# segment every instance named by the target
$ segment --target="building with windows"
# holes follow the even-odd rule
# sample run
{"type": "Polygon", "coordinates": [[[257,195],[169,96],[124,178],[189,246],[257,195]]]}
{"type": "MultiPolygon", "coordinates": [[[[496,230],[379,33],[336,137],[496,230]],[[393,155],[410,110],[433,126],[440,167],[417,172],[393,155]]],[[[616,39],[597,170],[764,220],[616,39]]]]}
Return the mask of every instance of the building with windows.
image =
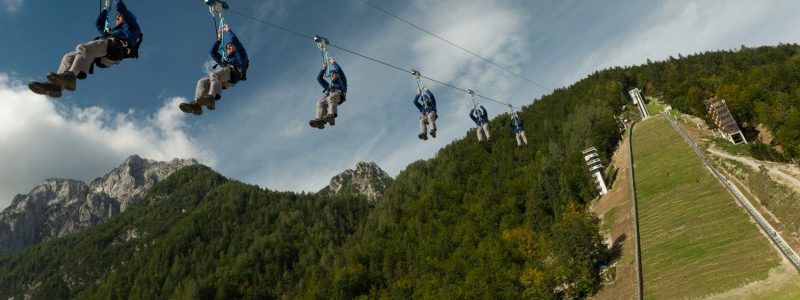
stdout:
{"type": "Polygon", "coordinates": [[[602,176],[603,165],[600,159],[597,151],[595,147],[592,147],[587,149],[582,152],[588,167],[589,171],[592,175],[600,195],[604,195],[608,193],[607,187],[602,176]]]}

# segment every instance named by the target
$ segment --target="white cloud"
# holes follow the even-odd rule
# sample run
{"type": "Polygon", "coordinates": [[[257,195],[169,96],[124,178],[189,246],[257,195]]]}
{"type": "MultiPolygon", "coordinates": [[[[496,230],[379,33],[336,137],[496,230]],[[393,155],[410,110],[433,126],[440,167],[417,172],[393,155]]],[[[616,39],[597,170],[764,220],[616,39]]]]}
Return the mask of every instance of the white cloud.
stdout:
{"type": "Polygon", "coordinates": [[[7,207],[16,193],[26,193],[35,185],[47,178],[68,178],[89,181],[102,175],[119,164],[127,157],[133,154],[156,160],[170,160],[174,158],[197,158],[205,164],[214,165],[215,161],[213,154],[196,146],[184,131],[186,127],[183,113],[176,109],[177,104],[186,100],[181,98],[167,99],[162,107],[152,115],[141,118],[133,111],[114,113],[98,107],[83,108],[65,105],[32,93],[19,83],[11,80],[8,75],[0,73],[0,150],[0,164],[3,173],[0,177],[0,207],[7,207]]]}
{"type": "Polygon", "coordinates": [[[23,0],[4,0],[3,3],[7,12],[10,13],[16,13],[21,7],[23,3],[23,0]]]}

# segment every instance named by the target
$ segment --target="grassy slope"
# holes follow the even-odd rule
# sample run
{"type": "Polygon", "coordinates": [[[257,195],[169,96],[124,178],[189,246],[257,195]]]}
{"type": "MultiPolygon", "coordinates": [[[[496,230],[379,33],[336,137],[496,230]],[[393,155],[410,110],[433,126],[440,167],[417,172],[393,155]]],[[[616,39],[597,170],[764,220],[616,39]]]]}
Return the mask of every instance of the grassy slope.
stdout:
{"type": "Polygon", "coordinates": [[[768,270],[778,265],[781,259],[750,220],[745,211],[736,205],[732,197],[703,166],[701,161],[664,119],[656,117],[635,126],[634,141],[634,152],[639,208],[645,296],[651,299],[687,297],[694,298],[731,289],[750,282],[767,278],[768,270]]]}

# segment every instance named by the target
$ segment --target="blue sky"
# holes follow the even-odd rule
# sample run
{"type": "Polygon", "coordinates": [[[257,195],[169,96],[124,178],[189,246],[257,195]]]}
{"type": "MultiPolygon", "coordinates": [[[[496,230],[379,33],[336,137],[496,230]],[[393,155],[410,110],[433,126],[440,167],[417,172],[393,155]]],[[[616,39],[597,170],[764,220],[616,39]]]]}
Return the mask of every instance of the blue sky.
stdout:
{"type": "MultiPolygon", "coordinates": [[[[248,80],[225,92],[216,110],[199,117],[184,115],[176,109],[177,103],[192,96],[196,82],[204,73],[214,35],[211,18],[199,0],[161,1],[150,0],[125,2],[137,16],[145,36],[140,60],[129,60],[78,83],[78,90],[55,101],[29,93],[23,83],[42,78],[46,72],[55,70],[63,54],[96,35],[93,24],[100,1],[0,0],[0,27],[5,28],[0,57],[0,207],[6,207],[15,193],[26,193],[45,178],[54,177],[91,180],[113,168],[132,153],[159,160],[194,157],[228,176],[275,190],[315,191],[325,186],[331,177],[361,161],[375,161],[394,176],[411,162],[432,157],[439,148],[463,136],[472,125],[467,116],[469,101],[465,94],[431,83],[427,86],[436,94],[439,105],[439,138],[422,143],[416,138],[418,114],[411,103],[416,83],[405,74],[336,50],[332,52],[346,73],[350,84],[347,102],[341,108],[337,126],[320,131],[306,125],[321,94],[315,78],[321,63],[315,44],[230,13],[226,17],[247,48],[251,61],[248,80]]],[[[800,6],[796,1],[500,1],[426,0],[397,1],[373,0],[397,14],[549,87],[564,87],[603,67],[634,64],[702,51],[797,42],[800,20],[794,14],[800,6]]],[[[547,92],[506,73],[355,0],[311,1],[267,0],[229,0],[236,9],[309,34],[324,35],[334,43],[409,69],[414,68],[427,75],[522,107],[547,92]]],[[[492,117],[506,108],[486,102],[492,117]]]]}

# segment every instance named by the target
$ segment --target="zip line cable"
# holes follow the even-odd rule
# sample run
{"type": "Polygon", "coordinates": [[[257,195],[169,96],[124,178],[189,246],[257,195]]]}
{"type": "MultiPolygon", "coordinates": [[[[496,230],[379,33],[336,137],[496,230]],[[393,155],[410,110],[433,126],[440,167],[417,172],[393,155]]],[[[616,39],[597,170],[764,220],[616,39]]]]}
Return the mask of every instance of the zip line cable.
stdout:
{"type": "MultiPolygon", "coordinates": [[[[255,21],[264,25],[269,26],[306,39],[314,41],[314,36],[308,35],[304,33],[252,16],[229,7],[228,11],[248,19],[255,21]]],[[[383,65],[406,73],[412,73],[412,70],[409,70],[357,52],[334,44],[328,44],[328,46],[338,49],[351,54],[383,65]]],[[[468,93],[468,89],[461,88],[445,82],[423,75],[421,77],[440,84],[447,87],[467,93],[468,93]]],[[[493,99],[476,93],[475,96],[506,106],[511,106],[511,104],[493,99]]]]}
{"type": "Polygon", "coordinates": [[[417,29],[442,41],[453,46],[478,58],[492,65],[518,77],[524,80],[549,92],[552,92],[552,89],[547,87],[520,74],[512,71],[507,68],[502,66],[467,49],[436,34],[419,26],[414,24],[407,20],[368,0],[358,0],[369,6],[401,21],[417,29]]]}

